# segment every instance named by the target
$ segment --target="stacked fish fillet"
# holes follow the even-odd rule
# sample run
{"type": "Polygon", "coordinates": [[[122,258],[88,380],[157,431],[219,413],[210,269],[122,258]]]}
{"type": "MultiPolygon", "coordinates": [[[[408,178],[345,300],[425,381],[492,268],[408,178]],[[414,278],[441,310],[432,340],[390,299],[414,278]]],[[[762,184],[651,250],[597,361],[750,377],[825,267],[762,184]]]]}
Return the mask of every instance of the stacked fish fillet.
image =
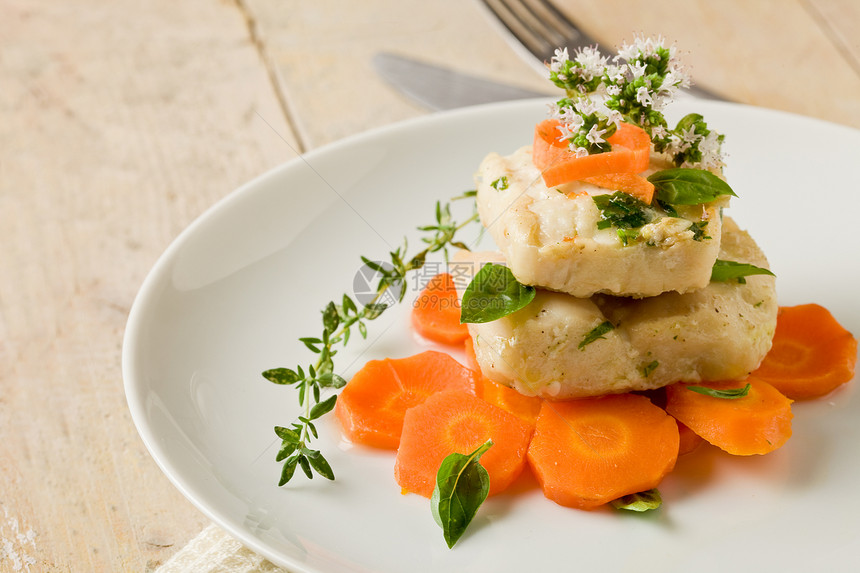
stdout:
{"type": "MultiPolygon", "coordinates": [[[[468,325],[477,360],[485,377],[525,393],[555,400],[659,388],[673,383],[741,379],[757,367],[770,347],[776,323],[777,306],[774,276],[753,275],[742,281],[711,282],[711,270],[717,259],[741,262],[767,268],[767,260],[752,238],[721,212],[729,197],[686,209],[677,216],[658,216],[638,231],[642,240],[624,245],[614,228],[597,228],[601,215],[592,196],[613,192],[581,181],[549,188],[532,162],[531,147],[526,146],[505,158],[493,152],[484,159],[476,176],[478,209],[482,222],[501,252],[461,253],[456,257],[476,270],[481,262],[505,263],[519,282],[538,288],[534,300],[522,309],[492,322],[468,325]],[[612,328],[591,342],[586,341],[590,332],[608,321],[612,328]],[[705,232],[695,235],[690,224],[695,223],[705,232]]],[[[655,153],[651,162],[651,172],[671,166],[655,153]]]]}

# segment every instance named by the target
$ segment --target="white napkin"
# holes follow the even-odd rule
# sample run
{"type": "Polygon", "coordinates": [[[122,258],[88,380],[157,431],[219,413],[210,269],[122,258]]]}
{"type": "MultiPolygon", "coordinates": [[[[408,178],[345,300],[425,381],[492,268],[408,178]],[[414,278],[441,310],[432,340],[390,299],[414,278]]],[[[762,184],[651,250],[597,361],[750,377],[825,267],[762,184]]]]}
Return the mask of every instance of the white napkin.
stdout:
{"type": "Polygon", "coordinates": [[[253,552],[220,528],[212,523],[165,563],[154,573],[289,573],[288,571],[273,564],[261,556],[253,552]]]}

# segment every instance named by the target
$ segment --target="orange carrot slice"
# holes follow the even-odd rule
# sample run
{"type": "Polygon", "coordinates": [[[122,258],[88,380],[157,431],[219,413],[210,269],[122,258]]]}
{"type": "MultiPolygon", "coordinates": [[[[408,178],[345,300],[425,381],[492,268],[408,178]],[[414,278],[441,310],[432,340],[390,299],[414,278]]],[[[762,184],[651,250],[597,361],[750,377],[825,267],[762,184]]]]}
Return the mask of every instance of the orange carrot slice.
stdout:
{"type": "Polygon", "coordinates": [[[410,409],[405,416],[402,436],[395,461],[395,479],[404,492],[414,492],[429,498],[434,490],[437,471],[445,457],[453,453],[468,454],[488,440],[493,440],[493,445],[480,459],[481,465],[487,470],[490,480],[489,496],[506,489],[519,475],[525,466],[525,456],[532,430],[528,425],[512,415],[487,403],[473,395],[460,391],[445,391],[433,395],[422,404],[410,409]]]}
{"type": "Polygon", "coordinates": [[[468,337],[464,342],[464,346],[466,358],[466,365],[471,369],[477,373],[482,372],[476,358],[473,341],[471,337],[468,337]]]}
{"type": "Polygon", "coordinates": [[[772,347],[760,366],[753,374],[757,378],[768,382],[789,398],[797,400],[816,398],[826,395],[841,385],[853,379],[857,357],[857,341],[850,332],[843,328],[826,308],[816,304],[805,304],[791,307],[780,307],[772,347]]]}
{"type": "Polygon", "coordinates": [[[655,190],[654,185],[644,177],[633,173],[614,173],[585,178],[583,181],[604,188],[614,190],[621,191],[639,199],[649,205],[652,201],[655,190]]]}
{"type": "Polygon", "coordinates": [[[785,444],[792,432],[791,426],[792,414],[790,405],[792,401],[766,382],[751,377],[744,381],[716,382],[702,383],[698,385],[721,390],[742,388],[749,382],[750,388],[747,396],[731,399],[718,398],[701,394],[688,389],[686,384],[675,384],[666,388],[667,403],[666,411],[708,442],[733,455],[746,455],[765,454],[775,450],[785,444]]]}
{"type": "Polygon", "coordinates": [[[485,401],[514,415],[528,424],[534,427],[542,405],[542,399],[534,396],[527,396],[514,389],[491,380],[483,376],[479,380],[477,388],[479,397],[485,401]]]}
{"type": "Polygon", "coordinates": [[[469,337],[467,325],[460,323],[460,306],[453,277],[447,273],[441,273],[432,278],[424,288],[414,303],[411,316],[414,329],[421,335],[431,340],[445,344],[458,344],[469,337]]]}
{"type": "Polygon", "coordinates": [[[678,456],[685,455],[694,451],[704,442],[704,439],[694,432],[687,426],[681,422],[677,422],[678,426],[680,442],[678,456]]]}
{"type": "Polygon", "coordinates": [[[476,389],[478,396],[487,402],[512,414],[534,427],[538,415],[541,407],[542,400],[537,397],[523,395],[514,389],[495,382],[482,375],[476,358],[472,339],[468,338],[465,342],[466,363],[468,367],[474,370],[479,379],[476,389]]]}
{"type": "Polygon", "coordinates": [[[376,360],[369,361],[344,387],[336,403],[335,412],[342,425],[344,436],[352,442],[379,448],[395,449],[399,446],[404,416],[408,409],[424,402],[430,395],[443,390],[457,389],[474,394],[476,382],[475,374],[448,355],[434,351],[426,351],[408,358],[376,360]]]}
{"type": "Polygon", "coordinates": [[[679,449],[678,425],[673,419],[643,395],[623,394],[559,402],[544,401],[537,422],[535,432],[528,450],[528,460],[546,497],[561,505],[585,509],[591,509],[623,496],[654,488],[675,465],[679,449]]]}
{"type": "Polygon", "coordinates": [[[631,124],[620,123],[615,133],[606,139],[613,147],[612,151],[588,155],[577,159],[564,142],[559,141],[558,120],[550,119],[543,121],[536,126],[533,147],[533,164],[541,170],[545,184],[550,187],[590,177],[616,173],[639,173],[647,169],[650,163],[650,154],[651,142],[647,132],[631,124]]]}

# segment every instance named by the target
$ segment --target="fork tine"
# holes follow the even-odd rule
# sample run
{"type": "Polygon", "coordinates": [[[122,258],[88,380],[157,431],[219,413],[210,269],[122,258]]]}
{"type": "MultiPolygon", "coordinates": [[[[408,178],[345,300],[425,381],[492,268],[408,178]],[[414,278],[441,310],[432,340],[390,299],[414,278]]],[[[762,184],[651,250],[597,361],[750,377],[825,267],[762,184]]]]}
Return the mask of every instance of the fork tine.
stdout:
{"type": "Polygon", "coordinates": [[[482,2],[511,35],[539,60],[545,62],[551,60],[556,48],[566,47],[571,50],[588,45],[595,45],[594,41],[580,30],[561,12],[546,0],[482,0],[482,2]]]}
{"type": "MultiPolygon", "coordinates": [[[[482,0],[482,3],[502,26],[517,42],[513,47],[539,71],[546,72],[542,64],[550,61],[556,48],[565,47],[572,51],[585,46],[596,46],[603,56],[613,58],[614,54],[597,45],[595,41],[581,30],[548,0],[482,0]],[[525,54],[525,49],[531,54],[531,58],[525,54]]],[[[695,85],[688,88],[688,93],[697,97],[726,100],[727,99],[695,85]]]]}

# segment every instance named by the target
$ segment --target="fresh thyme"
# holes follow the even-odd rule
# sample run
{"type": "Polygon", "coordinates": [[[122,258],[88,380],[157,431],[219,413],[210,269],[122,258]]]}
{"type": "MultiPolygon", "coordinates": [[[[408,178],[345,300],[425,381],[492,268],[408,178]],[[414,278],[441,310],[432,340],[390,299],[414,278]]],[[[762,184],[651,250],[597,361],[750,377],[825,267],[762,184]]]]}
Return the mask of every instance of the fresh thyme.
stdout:
{"type": "MultiPolygon", "coordinates": [[[[322,309],[322,333],[316,337],[303,337],[298,340],[317,357],[314,362],[303,367],[270,369],[261,374],[264,378],[275,384],[292,386],[297,389],[302,414],[290,426],[277,426],[273,429],[282,442],[275,461],[284,462],[278,486],[283,486],[291,480],[299,467],[310,480],[316,474],[331,480],[335,478],[333,470],[321,451],[310,447],[311,442],[319,436],[315,422],[334,408],[337,398],[336,394],[322,400],[323,390],[335,390],[343,387],[347,380],[335,373],[333,359],[340,348],[347,346],[354,328],[363,339],[367,337],[368,322],[377,319],[391,304],[383,301],[394,299],[401,303],[406,293],[405,287],[407,274],[423,267],[428,254],[442,251],[447,261],[449,246],[469,250],[463,242],[454,239],[458,232],[478,218],[477,211],[459,225],[452,219],[450,203],[436,202],[435,224],[419,227],[427,235],[421,238],[426,247],[412,256],[407,258],[407,243],[390,252],[389,261],[383,264],[361,256],[362,262],[379,275],[373,299],[360,307],[349,295],[344,294],[338,304],[332,300],[322,309]]],[[[452,200],[475,197],[474,191],[468,191],[452,200]]]]}

